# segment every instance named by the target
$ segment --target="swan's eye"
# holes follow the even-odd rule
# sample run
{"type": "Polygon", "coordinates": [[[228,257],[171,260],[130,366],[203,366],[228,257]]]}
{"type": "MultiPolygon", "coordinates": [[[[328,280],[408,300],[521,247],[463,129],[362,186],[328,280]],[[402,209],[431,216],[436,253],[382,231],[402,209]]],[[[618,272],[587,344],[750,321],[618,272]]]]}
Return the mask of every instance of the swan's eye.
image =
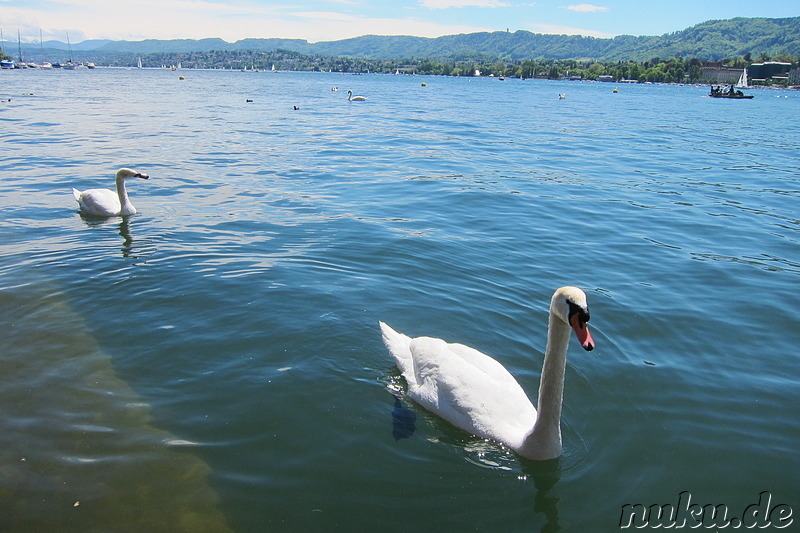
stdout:
{"type": "Polygon", "coordinates": [[[579,305],[568,299],[566,301],[569,307],[569,312],[568,317],[570,318],[577,313],[581,323],[586,324],[590,319],[590,315],[589,310],[579,305]]]}

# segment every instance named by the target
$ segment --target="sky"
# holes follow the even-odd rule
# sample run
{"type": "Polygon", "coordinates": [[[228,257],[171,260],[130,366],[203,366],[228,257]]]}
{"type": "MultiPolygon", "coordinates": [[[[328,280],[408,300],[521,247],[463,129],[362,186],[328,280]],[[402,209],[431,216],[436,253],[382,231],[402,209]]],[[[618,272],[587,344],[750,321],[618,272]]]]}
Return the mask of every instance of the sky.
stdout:
{"type": "Polygon", "coordinates": [[[73,44],[89,39],[138,40],[218,37],[230,42],[246,38],[297,38],[313,42],[337,40],[364,35],[410,35],[428,37],[485,31],[526,30],[537,33],[580,35],[608,38],[618,35],[660,35],[677,31],[708,20],[741,17],[765,17],[774,18],[800,16],[800,2],[796,0],[537,0],[170,0],[0,0],[0,28],[6,41],[15,42],[19,31],[22,42],[39,42],[40,30],[44,40],[66,41],[67,35],[73,44]]]}

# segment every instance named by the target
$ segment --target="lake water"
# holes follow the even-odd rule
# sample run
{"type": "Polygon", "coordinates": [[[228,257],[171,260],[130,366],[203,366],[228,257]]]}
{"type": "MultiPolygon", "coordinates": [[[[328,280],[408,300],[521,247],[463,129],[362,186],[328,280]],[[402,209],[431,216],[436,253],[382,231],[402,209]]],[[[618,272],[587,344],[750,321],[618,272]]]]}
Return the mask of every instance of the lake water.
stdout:
{"type": "Polygon", "coordinates": [[[0,122],[0,531],[328,531],[617,531],[626,505],[675,505],[689,493],[693,504],[723,505],[738,520],[768,491],[768,507],[792,508],[800,521],[800,173],[800,92],[756,89],[750,101],[711,100],[705,87],[314,73],[87,69],[75,71],[2,71],[0,122]],[[431,335],[473,346],[500,359],[536,400],[551,293],[567,283],[587,291],[597,349],[586,354],[571,340],[563,412],[564,454],[544,464],[526,461],[494,443],[481,441],[394,395],[404,385],[380,339],[379,319],[412,336],[431,335]],[[125,165],[152,177],[128,182],[137,215],[99,220],[80,216],[70,188],[113,187],[114,172],[125,165]],[[365,103],[348,103],[346,90],[369,97],[365,103]],[[392,426],[412,417],[413,428],[392,426]]]}

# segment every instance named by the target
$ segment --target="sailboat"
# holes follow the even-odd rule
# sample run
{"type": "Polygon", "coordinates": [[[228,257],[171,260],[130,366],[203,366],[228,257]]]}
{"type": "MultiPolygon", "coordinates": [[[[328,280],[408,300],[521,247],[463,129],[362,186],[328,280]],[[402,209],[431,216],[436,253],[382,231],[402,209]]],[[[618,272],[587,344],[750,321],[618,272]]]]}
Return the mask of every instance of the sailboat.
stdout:
{"type": "Polygon", "coordinates": [[[27,62],[26,64],[23,60],[23,58],[21,48],[21,47],[20,33],[18,29],[18,39],[19,61],[16,65],[16,68],[21,69],[28,68],[27,62]]]}
{"type": "Polygon", "coordinates": [[[747,72],[747,68],[745,67],[738,81],[735,86],[735,87],[740,88],[747,88],[748,86],[747,72]]]}
{"type": "Polygon", "coordinates": [[[138,59],[137,68],[141,69],[142,67],[142,62],[141,57],[138,57],[138,59]]]}
{"type": "MultiPolygon", "coordinates": [[[[7,60],[3,59],[4,60],[0,60],[0,68],[5,69],[12,69],[16,66],[12,59],[7,60]]],[[[0,54],[5,55],[3,52],[3,46],[4,38],[2,34],[2,29],[0,29],[0,54]]]]}
{"type": "Polygon", "coordinates": [[[66,34],[67,38],[69,53],[69,61],[61,66],[66,70],[76,70],[79,66],[73,62],[71,45],[68,32],[66,34]]]}
{"type": "MultiPolygon", "coordinates": [[[[46,61],[45,61],[39,65],[39,68],[43,70],[50,70],[53,68],[52,64],[46,61]]],[[[44,54],[43,43],[42,32],[40,28],[40,47],[41,55],[42,59],[45,59],[44,54]]]]}

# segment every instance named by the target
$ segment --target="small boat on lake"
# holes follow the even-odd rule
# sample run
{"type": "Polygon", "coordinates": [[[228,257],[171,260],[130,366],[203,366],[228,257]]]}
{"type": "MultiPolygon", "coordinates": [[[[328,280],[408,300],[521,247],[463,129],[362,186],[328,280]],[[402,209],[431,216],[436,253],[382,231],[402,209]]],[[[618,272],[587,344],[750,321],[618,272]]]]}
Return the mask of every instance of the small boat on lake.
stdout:
{"type": "Polygon", "coordinates": [[[71,45],[68,32],[66,34],[67,38],[67,42],[69,51],[69,60],[65,63],[60,66],[64,70],[77,70],[80,65],[73,62],[71,45]]]}
{"type": "Polygon", "coordinates": [[[717,98],[740,99],[751,99],[755,97],[752,95],[745,95],[742,91],[738,90],[732,85],[728,88],[724,88],[721,86],[714,87],[712,84],[709,97],[717,98]]]}

